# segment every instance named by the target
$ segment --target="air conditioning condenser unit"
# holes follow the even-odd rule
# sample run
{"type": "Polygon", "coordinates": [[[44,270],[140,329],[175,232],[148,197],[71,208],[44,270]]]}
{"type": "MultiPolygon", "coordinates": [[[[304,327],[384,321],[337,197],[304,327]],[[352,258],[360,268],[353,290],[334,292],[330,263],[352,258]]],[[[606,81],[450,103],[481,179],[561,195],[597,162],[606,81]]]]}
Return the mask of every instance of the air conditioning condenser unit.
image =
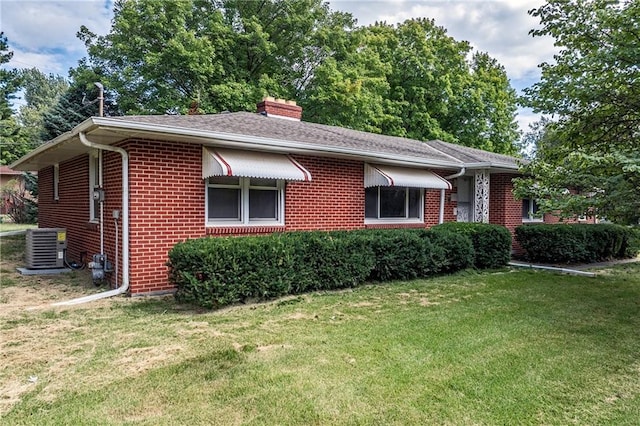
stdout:
{"type": "Polygon", "coordinates": [[[66,228],[35,228],[33,229],[28,229],[26,235],[26,265],[28,269],[37,269],[60,268],[64,268],[64,251],[67,247],[66,228]]]}

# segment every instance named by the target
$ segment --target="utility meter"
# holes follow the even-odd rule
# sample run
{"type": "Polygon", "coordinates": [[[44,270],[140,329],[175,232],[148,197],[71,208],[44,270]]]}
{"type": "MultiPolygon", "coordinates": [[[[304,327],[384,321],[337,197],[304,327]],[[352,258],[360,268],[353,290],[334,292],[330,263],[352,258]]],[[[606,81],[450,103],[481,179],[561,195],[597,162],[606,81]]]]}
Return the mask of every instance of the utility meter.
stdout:
{"type": "Polygon", "coordinates": [[[105,196],[104,189],[96,187],[93,191],[93,200],[95,201],[104,202],[105,196]]]}

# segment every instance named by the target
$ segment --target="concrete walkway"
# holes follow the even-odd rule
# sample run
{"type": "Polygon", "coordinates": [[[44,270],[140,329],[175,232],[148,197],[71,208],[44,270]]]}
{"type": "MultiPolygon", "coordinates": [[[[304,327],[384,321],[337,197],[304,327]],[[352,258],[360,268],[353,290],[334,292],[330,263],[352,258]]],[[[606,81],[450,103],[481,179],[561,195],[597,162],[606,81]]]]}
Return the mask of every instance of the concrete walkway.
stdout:
{"type": "Polygon", "coordinates": [[[568,266],[573,269],[582,270],[594,269],[603,268],[614,266],[620,264],[624,264],[631,263],[640,262],[640,257],[635,257],[637,258],[623,259],[601,262],[597,262],[593,263],[568,266]]]}
{"type": "Polygon", "coordinates": [[[578,275],[595,276],[595,272],[585,272],[596,269],[600,269],[614,266],[616,265],[640,262],[640,255],[639,257],[628,259],[623,259],[583,264],[561,264],[539,263],[533,263],[525,261],[513,261],[509,263],[510,266],[546,270],[556,271],[562,273],[578,275]]]}

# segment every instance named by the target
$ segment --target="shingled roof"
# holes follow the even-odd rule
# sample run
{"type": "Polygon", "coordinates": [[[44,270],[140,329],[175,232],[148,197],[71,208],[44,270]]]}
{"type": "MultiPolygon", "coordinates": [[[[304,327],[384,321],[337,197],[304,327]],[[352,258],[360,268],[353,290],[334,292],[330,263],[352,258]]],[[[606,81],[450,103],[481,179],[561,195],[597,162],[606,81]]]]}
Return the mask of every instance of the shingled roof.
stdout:
{"type": "Polygon", "coordinates": [[[207,115],[186,115],[164,116],[154,115],[113,117],[113,119],[159,126],[221,132],[245,135],[313,145],[321,144],[327,146],[368,151],[374,153],[396,154],[406,156],[412,156],[450,162],[456,165],[486,163],[499,164],[504,167],[518,169],[518,158],[453,144],[437,140],[425,142],[406,138],[377,134],[321,124],[267,117],[261,114],[245,112],[236,112],[207,115]]]}
{"type": "Polygon", "coordinates": [[[338,127],[306,122],[269,117],[257,113],[241,112],[206,115],[155,115],[114,117],[113,119],[131,122],[203,131],[220,132],[293,142],[304,145],[316,145],[320,144],[324,146],[400,155],[422,157],[454,163],[461,163],[458,159],[422,142],[404,138],[381,135],[338,127]]]}
{"type": "Polygon", "coordinates": [[[204,115],[147,115],[108,117],[93,117],[80,124],[70,132],[62,135],[28,154],[13,165],[17,170],[32,170],[79,155],[84,148],[79,142],[78,133],[83,132],[92,137],[99,143],[113,144],[120,140],[142,137],[152,139],[181,141],[185,143],[199,143],[212,146],[219,144],[227,145],[237,143],[239,148],[270,151],[286,149],[293,153],[305,153],[329,156],[351,156],[370,161],[405,163],[414,167],[437,167],[443,169],[486,168],[515,171],[519,168],[517,158],[438,141],[426,142],[405,138],[376,134],[339,127],[273,117],[257,113],[236,112],[204,115]]]}

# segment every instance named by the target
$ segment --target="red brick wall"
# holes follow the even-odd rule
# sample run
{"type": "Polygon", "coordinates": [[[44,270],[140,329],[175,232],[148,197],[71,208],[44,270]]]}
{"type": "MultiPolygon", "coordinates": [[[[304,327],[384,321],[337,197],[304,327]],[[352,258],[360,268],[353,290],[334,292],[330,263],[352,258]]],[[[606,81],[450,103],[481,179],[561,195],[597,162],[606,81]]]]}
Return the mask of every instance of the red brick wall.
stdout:
{"type": "MultiPolygon", "coordinates": [[[[121,145],[129,153],[130,207],[130,290],[132,294],[169,291],[174,289],[167,283],[167,253],[177,242],[206,235],[243,235],[300,230],[364,229],[364,162],[306,156],[295,156],[296,160],[309,170],[312,176],[312,182],[287,182],[285,193],[285,226],[211,228],[205,226],[205,183],[201,176],[202,148],[196,145],[142,140],[131,140],[121,145]]],[[[85,155],[60,165],[60,201],[53,202],[52,167],[40,171],[41,226],[54,227],[66,227],[68,231],[70,259],[79,259],[80,251],[86,251],[89,257],[100,250],[99,226],[89,222],[89,158],[85,155]]],[[[122,270],[122,201],[121,157],[118,153],[104,152],[103,170],[105,195],[104,212],[105,252],[115,267],[116,248],[113,210],[119,210],[121,214],[118,224],[119,269],[122,270]]],[[[432,226],[438,223],[440,192],[436,190],[427,190],[425,198],[425,224],[405,225],[415,227],[432,226]]],[[[449,191],[446,191],[445,221],[455,220],[449,191]]],[[[118,283],[122,285],[122,274],[118,275],[118,283]]],[[[115,274],[111,274],[111,283],[115,283],[115,274]]],[[[386,227],[401,227],[404,225],[389,225],[386,227]]]]}
{"type": "Polygon", "coordinates": [[[285,216],[286,230],[342,230],[359,229],[364,227],[364,167],[362,162],[324,158],[298,156],[294,158],[311,173],[312,182],[288,182],[286,187],[285,204],[285,216]]]}
{"type": "Polygon", "coordinates": [[[86,252],[87,257],[99,252],[100,238],[98,225],[89,221],[89,155],[84,155],[63,163],[59,164],[59,172],[58,201],[54,200],[53,181],[53,166],[38,171],[39,198],[38,202],[39,212],[39,228],[67,228],[67,260],[72,261],[79,261],[81,252],[86,252]]]}
{"type": "Polygon", "coordinates": [[[559,215],[554,215],[549,213],[543,214],[543,222],[547,224],[566,223],[578,223],[593,224],[597,223],[595,216],[587,216],[585,220],[579,220],[578,217],[561,219],[559,215]]]}
{"type": "Polygon", "coordinates": [[[167,253],[178,241],[205,236],[205,188],[202,176],[202,147],[193,145],[145,141],[130,141],[125,146],[129,153],[130,163],[130,278],[132,294],[164,291],[174,289],[167,281],[167,253]]]}
{"type": "Polygon", "coordinates": [[[490,179],[490,200],[489,219],[490,223],[497,224],[504,226],[510,231],[513,237],[513,248],[516,253],[520,250],[519,246],[515,240],[515,228],[522,224],[522,201],[516,199],[513,193],[513,186],[512,179],[516,176],[509,174],[491,174],[490,179]]]}

